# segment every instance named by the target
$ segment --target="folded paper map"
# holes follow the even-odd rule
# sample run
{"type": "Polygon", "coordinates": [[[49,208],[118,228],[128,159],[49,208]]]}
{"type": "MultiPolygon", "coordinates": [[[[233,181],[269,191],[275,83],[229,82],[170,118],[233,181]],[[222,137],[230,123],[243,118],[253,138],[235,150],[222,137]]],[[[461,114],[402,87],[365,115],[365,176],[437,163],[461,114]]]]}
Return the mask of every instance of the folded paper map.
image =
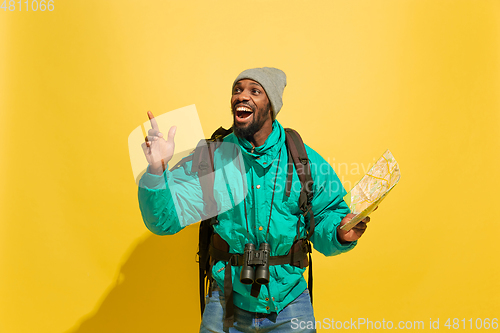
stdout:
{"type": "Polygon", "coordinates": [[[382,201],[398,182],[400,178],[400,174],[399,165],[388,149],[368,172],[351,190],[344,198],[345,201],[349,206],[353,214],[357,214],[353,219],[341,227],[342,230],[347,231],[351,229],[358,223],[371,213],[382,201]]]}

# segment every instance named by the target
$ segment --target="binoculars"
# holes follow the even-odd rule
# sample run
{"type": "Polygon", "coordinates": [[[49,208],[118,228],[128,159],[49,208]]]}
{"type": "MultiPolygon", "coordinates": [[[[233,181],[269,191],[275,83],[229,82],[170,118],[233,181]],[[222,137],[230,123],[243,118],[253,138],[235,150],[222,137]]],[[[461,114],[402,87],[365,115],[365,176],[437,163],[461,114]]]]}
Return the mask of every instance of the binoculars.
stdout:
{"type": "Polygon", "coordinates": [[[249,285],[255,283],[263,285],[268,284],[270,276],[269,269],[269,263],[270,245],[267,243],[261,243],[258,252],[255,248],[255,245],[251,243],[246,243],[244,250],[244,262],[241,270],[240,277],[240,282],[246,285],[249,285]]]}

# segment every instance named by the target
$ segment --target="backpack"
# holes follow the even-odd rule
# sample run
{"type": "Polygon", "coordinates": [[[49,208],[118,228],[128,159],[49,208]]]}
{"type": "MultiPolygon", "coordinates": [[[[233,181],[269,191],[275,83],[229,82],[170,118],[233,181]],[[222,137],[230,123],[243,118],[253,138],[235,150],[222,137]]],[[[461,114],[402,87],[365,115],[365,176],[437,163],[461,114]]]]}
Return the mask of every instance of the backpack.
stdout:
{"type": "MultiPolygon", "coordinates": [[[[198,252],[200,304],[202,317],[205,306],[205,297],[207,289],[211,297],[213,279],[211,275],[212,265],[210,259],[211,241],[214,234],[213,224],[218,223],[216,213],[217,205],[213,196],[214,176],[214,163],[213,159],[215,151],[222,143],[224,137],[232,133],[232,128],[226,129],[221,127],[212,134],[211,139],[201,140],[194,152],[179,162],[171,170],[178,168],[186,161],[193,160],[191,171],[198,173],[206,212],[208,216],[214,216],[201,221],[199,231],[199,247],[198,252]]],[[[296,263],[299,259],[301,268],[309,265],[308,276],[308,287],[312,303],[312,260],[311,256],[312,250],[309,240],[314,231],[314,217],[311,203],[313,196],[312,188],[313,182],[310,169],[309,160],[301,137],[294,129],[285,128],[286,138],[285,142],[288,153],[288,159],[287,180],[285,188],[285,195],[289,197],[291,190],[294,166],[301,183],[301,190],[298,203],[304,217],[309,216],[309,230],[302,248],[303,252],[307,252],[309,256],[308,261],[305,255],[301,257],[292,253],[286,256],[292,263],[296,263]]],[[[232,315],[232,297],[226,297],[227,313],[228,317],[232,315]]],[[[297,224],[297,235],[300,235],[300,218],[297,224]]]]}

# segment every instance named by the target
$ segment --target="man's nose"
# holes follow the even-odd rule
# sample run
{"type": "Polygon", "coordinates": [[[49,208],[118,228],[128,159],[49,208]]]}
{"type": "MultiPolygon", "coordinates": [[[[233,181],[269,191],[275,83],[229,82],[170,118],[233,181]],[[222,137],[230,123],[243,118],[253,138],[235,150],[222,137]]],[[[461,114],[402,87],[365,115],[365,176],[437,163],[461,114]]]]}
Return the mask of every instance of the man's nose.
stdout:
{"type": "Polygon", "coordinates": [[[238,96],[238,100],[241,101],[246,101],[250,99],[250,97],[249,93],[245,90],[241,92],[238,96]]]}

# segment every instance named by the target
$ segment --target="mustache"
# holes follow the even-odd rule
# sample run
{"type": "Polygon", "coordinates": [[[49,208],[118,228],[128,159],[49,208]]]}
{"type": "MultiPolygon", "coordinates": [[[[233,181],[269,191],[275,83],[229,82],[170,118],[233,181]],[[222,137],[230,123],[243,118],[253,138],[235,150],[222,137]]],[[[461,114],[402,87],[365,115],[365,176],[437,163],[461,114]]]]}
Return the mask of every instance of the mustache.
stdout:
{"type": "Polygon", "coordinates": [[[236,101],[232,106],[232,111],[235,112],[237,106],[246,106],[250,108],[254,113],[255,111],[255,107],[248,102],[244,102],[236,101]]]}

